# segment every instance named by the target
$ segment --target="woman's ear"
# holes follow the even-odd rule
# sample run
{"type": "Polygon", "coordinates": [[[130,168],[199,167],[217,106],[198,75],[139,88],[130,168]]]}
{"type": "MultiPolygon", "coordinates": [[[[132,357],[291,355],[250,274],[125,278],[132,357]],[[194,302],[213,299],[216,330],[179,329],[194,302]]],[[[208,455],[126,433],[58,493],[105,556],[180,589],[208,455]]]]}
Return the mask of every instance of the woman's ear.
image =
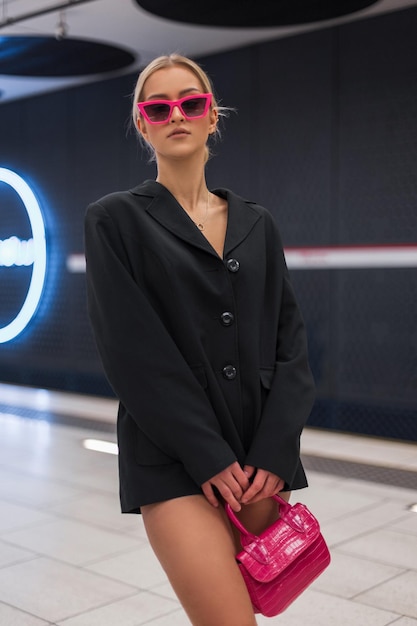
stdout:
{"type": "Polygon", "coordinates": [[[147,132],[146,125],[143,121],[139,115],[136,120],[136,124],[138,131],[146,141],[148,141],[147,136],[147,132]]]}
{"type": "Polygon", "coordinates": [[[210,112],[210,121],[209,134],[212,134],[216,132],[218,120],[219,118],[218,114],[218,110],[214,107],[210,112]]]}

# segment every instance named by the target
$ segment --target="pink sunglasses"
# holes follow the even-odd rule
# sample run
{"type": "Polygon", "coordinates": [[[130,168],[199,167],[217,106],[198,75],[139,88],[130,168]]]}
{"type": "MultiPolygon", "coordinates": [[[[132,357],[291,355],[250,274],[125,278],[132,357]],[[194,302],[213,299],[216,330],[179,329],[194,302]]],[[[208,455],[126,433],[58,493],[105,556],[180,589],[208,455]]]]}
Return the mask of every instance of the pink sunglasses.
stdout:
{"type": "Polygon", "coordinates": [[[151,124],[161,124],[167,122],[171,117],[174,107],[178,107],[183,115],[187,120],[191,120],[204,117],[207,113],[212,101],[212,93],[205,93],[186,96],[176,101],[166,100],[154,100],[137,103],[139,110],[146,120],[151,124]]]}

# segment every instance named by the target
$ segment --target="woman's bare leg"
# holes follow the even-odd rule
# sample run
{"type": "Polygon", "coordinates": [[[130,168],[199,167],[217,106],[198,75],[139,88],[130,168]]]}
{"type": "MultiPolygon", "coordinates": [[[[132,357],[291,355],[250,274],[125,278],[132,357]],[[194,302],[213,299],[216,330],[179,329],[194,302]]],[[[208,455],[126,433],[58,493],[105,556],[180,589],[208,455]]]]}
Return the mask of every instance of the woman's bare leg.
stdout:
{"type": "Polygon", "coordinates": [[[247,591],[235,560],[236,548],[229,521],[222,507],[217,509],[210,505],[204,496],[197,495],[184,497],[142,507],[143,520],[151,545],[183,607],[194,626],[257,626],[247,591]]]}

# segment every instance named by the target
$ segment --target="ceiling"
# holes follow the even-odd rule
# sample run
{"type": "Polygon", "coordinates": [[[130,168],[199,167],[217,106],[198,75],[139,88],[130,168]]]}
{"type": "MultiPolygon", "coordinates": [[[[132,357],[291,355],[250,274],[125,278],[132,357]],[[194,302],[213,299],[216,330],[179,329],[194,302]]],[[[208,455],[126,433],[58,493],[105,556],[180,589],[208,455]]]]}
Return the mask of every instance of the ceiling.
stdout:
{"type": "Polygon", "coordinates": [[[0,41],[6,36],[56,37],[60,20],[65,23],[66,37],[70,39],[86,40],[118,47],[133,57],[133,61],[122,69],[101,73],[67,77],[57,75],[46,77],[31,77],[0,74],[0,103],[6,102],[72,86],[137,71],[155,56],[175,51],[194,57],[202,56],[276,38],[374,16],[379,14],[417,6],[417,0],[380,0],[370,7],[345,17],[312,24],[266,28],[226,28],[198,26],[183,24],[154,16],[140,8],[133,0],[66,0],[0,0],[0,41]],[[22,16],[69,4],[68,8],[21,20],[22,16]]]}

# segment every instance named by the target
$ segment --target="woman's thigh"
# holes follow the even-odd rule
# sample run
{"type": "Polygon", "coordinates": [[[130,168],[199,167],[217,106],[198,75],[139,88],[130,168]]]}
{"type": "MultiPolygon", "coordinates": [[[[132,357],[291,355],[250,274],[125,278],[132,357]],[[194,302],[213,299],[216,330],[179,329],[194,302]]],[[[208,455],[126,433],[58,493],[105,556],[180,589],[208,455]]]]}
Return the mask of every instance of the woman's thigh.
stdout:
{"type": "Polygon", "coordinates": [[[216,509],[209,504],[204,496],[197,495],[180,498],[142,507],[142,512],[144,523],[150,542],[155,553],[165,571],[172,586],[194,626],[256,626],[256,622],[246,588],[235,560],[236,547],[230,525],[222,507],[216,509]]]}

